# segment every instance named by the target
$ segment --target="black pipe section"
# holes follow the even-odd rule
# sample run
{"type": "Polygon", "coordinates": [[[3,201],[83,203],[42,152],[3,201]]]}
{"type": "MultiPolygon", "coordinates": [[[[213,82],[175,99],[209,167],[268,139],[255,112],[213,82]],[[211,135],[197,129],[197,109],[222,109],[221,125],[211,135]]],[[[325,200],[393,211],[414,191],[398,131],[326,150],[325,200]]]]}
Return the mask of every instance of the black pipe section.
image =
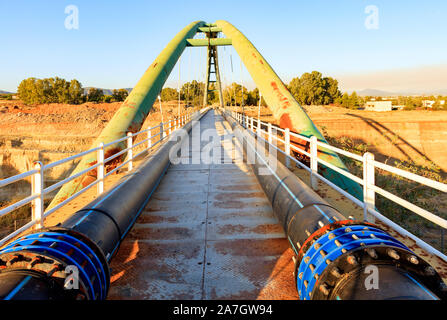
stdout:
{"type": "Polygon", "coordinates": [[[300,299],[368,300],[373,299],[385,300],[392,299],[446,299],[445,286],[439,274],[426,262],[403,244],[375,225],[370,223],[348,219],[323,199],[280,162],[275,156],[271,156],[265,145],[265,140],[245,129],[226,112],[222,111],[223,116],[228,121],[240,143],[240,151],[251,166],[272,206],[273,210],[284,230],[295,254],[295,270],[294,275],[300,299]]]}
{"type": "Polygon", "coordinates": [[[3,247],[0,253],[0,298],[7,300],[28,300],[32,299],[55,300],[64,299],[101,300],[106,298],[110,283],[109,263],[152,195],[170,164],[170,156],[179,152],[180,146],[193,127],[193,122],[198,121],[205,113],[196,112],[191,121],[180,130],[174,131],[167,141],[151,156],[146,159],[138,168],[121,178],[115,186],[75,213],[61,224],[55,227],[41,229],[19,238],[3,247]]]}

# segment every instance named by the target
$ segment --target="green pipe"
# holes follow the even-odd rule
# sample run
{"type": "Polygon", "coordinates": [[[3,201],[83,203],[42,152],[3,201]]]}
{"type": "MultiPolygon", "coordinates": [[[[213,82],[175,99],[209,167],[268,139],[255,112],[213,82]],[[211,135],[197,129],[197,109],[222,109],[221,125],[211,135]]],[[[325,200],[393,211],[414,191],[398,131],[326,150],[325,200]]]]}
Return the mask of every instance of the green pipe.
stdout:
{"type": "MultiPolygon", "coordinates": [[[[168,77],[182,53],[187,45],[187,39],[193,38],[199,28],[207,25],[202,21],[197,21],[191,23],[178,33],[168,44],[146,71],[127,98],[92,145],[90,148],[96,148],[102,142],[106,144],[126,136],[127,132],[138,132],[141,128],[148,114],[168,77]]],[[[96,179],[96,170],[92,170],[86,174],[79,177],[64,185],[59,191],[48,207],[49,209],[68,198],[88,185],[96,179]]],[[[97,163],[96,151],[83,157],[73,172],[72,175],[82,171],[97,163]]],[[[116,153],[126,148],[126,141],[109,146],[105,150],[105,159],[116,153]]],[[[118,160],[125,158],[123,154],[118,160]]]]}
{"type": "MultiPolygon", "coordinates": [[[[95,148],[102,142],[106,144],[125,136],[127,132],[135,132],[139,131],[155,100],[172,70],[188,43],[194,43],[194,35],[203,27],[219,27],[228,39],[211,39],[220,43],[232,43],[256,83],[275,118],[279,120],[281,127],[290,129],[308,137],[314,135],[321,141],[327,142],[322,135],[267,62],[245,36],[228,22],[220,20],[213,24],[197,21],[188,25],[174,37],[146,71],[133,90],[90,148],[95,148]]],[[[93,182],[96,178],[96,170],[91,170],[86,174],[69,182],[61,188],[47,209],[51,208],[63,201],[93,182]]],[[[326,167],[323,173],[326,177],[359,199],[362,199],[362,191],[359,185],[326,167]]],[[[83,157],[71,175],[82,171],[95,164],[97,160],[96,153],[92,153],[83,157]]],[[[323,150],[322,158],[342,169],[347,169],[337,155],[329,150],[323,150]]],[[[105,159],[125,148],[125,142],[120,142],[105,148],[105,159]]],[[[125,156],[121,156],[117,161],[121,160],[125,156]]],[[[208,47],[208,39],[203,39],[207,42],[208,47]]]]}
{"type": "Polygon", "coordinates": [[[219,46],[223,46],[232,45],[232,43],[231,39],[225,38],[208,38],[206,39],[187,39],[187,46],[196,47],[219,46]]]}
{"type": "MultiPolygon", "coordinates": [[[[223,20],[218,20],[214,24],[220,28],[227,38],[231,38],[233,46],[238,53],[240,57],[260,91],[275,119],[279,120],[279,125],[283,128],[288,128],[292,131],[303,135],[307,137],[316,136],[318,140],[327,143],[324,137],[278,76],[252,43],[236,28],[228,22],[223,20]]],[[[361,201],[363,198],[363,192],[361,187],[355,182],[333,170],[327,167],[323,166],[322,174],[328,179],[361,201]]],[[[321,147],[319,157],[343,170],[347,170],[347,168],[335,152],[321,147]]],[[[293,141],[307,148],[305,141],[294,138],[293,141]]]]}

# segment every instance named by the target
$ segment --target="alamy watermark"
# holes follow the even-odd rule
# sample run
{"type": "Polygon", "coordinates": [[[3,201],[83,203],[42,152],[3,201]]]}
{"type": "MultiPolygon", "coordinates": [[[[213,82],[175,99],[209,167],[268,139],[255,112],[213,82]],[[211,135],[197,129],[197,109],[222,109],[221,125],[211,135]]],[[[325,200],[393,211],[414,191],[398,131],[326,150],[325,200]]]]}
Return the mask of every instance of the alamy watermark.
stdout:
{"type": "Polygon", "coordinates": [[[71,289],[78,290],[79,288],[79,271],[77,267],[73,265],[67,265],[65,269],[66,277],[64,283],[64,289],[69,290],[73,290],[71,289]]]}
{"type": "Polygon", "coordinates": [[[75,5],[71,4],[66,6],[64,11],[67,15],[64,22],[64,25],[67,30],[78,30],[79,28],[79,8],[75,5]]]}
{"type": "Polygon", "coordinates": [[[366,29],[371,30],[375,30],[379,29],[379,10],[377,6],[375,5],[368,5],[367,7],[366,5],[364,12],[368,15],[365,20],[364,23],[366,29]]]}
{"type": "Polygon", "coordinates": [[[379,288],[379,270],[377,266],[373,265],[367,265],[364,271],[365,274],[369,274],[365,279],[364,283],[366,290],[370,290],[373,289],[378,290],[379,288]]]}

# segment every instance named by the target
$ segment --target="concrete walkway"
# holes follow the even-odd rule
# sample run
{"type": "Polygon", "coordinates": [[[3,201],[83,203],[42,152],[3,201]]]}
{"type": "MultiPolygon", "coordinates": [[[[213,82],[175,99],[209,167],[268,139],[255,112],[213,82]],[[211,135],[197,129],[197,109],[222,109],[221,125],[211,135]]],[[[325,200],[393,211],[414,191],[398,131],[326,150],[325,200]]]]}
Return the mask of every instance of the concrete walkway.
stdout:
{"type": "MultiPolygon", "coordinates": [[[[156,191],[112,262],[112,275],[109,299],[297,299],[293,276],[292,252],[282,230],[273,214],[271,207],[251,169],[244,164],[240,155],[235,152],[235,139],[228,123],[211,109],[200,121],[200,133],[211,133],[213,129],[221,139],[220,147],[221,158],[229,159],[231,163],[191,164],[193,156],[201,156],[200,150],[192,148],[184,158],[188,160],[188,164],[171,165],[156,191]]],[[[210,142],[204,140],[201,145],[202,157],[210,142]]]]}

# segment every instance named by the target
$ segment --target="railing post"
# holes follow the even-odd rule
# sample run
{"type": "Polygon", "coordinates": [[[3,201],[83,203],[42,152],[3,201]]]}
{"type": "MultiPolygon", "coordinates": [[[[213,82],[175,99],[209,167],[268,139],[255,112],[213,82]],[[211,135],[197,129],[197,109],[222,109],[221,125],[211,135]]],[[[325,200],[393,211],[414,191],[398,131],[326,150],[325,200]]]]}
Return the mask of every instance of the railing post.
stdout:
{"type": "Polygon", "coordinates": [[[127,134],[127,147],[128,151],[127,151],[129,163],[128,161],[128,171],[131,171],[133,167],[133,153],[132,144],[133,146],[132,138],[132,134],[133,133],[129,132],[127,134]]]}
{"type": "Polygon", "coordinates": [[[261,135],[261,121],[259,117],[257,120],[257,134],[260,135],[261,135]]]}
{"type": "Polygon", "coordinates": [[[374,154],[370,153],[371,152],[366,152],[363,156],[363,192],[364,200],[364,220],[373,223],[375,222],[375,218],[370,214],[368,213],[368,209],[375,209],[375,191],[370,187],[375,185],[375,171],[374,158],[374,154]]]}
{"type": "Polygon", "coordinates": [[[254,121],[253,117],[250,117],[250,123],[251,129],[253,132],[254,128],[254,121]]]}
{"type": "Polygon", "coordinates": [[[147,148],[149,152],[152,146],[152,136],[151,129],[148,129],[147,134],[147,148]]]}
{"type": "Polygon", "coordinates": [[[272,144],[273,142],[272,128],[272,124],[270,123],[268,123],[268,140],[269,144],[272,144]]]}
{"type": "Polygon", "coordinates": [[[163,139],[165,134],[163,128],[163,124],[162,122],[159,126],[160,129],[159,138],[160,136],[159,140],[162,140],[163,139]]]}
{"type": "Polygon", "coordinates": [[[285,150],[286,155],[285,159],[285,163],[287,168],[290,168],[290,157],[289,159],[290,153],[290,129],[288,128],[286,128],[284,132],[285,150]]]}
{"type": "Polygon", "coordinates": [[[171,118],[168,122],[168,136],[171,135],[172,129],[172,122],[171,118]]]}
{"type": "Polygon", "coordinates": [[[97,185],[97,194],[99,195],[103,193],[104,191],[104,177],[105,173],[104,166],[104,145],[102,142],[99,144],[99,148],[97,152],[97,162],[99,165],[97,169],[97,180],[99,181],[97,185]]]}
{"type": "Polygon", "coordinates": [[[32,206],[31,204],[32,212],[32,221],[38,221],[35,225],[36,229],[44,227],[44,215],[43,217],[44,209],[44,196],[43,191],[44,187],[43,166],[39,160],[34,163],[34,169],[38,171],[33,175],[31,180],[32,190],[32,195],[38,195],[38,197],[32,201],[32,206]]]}
{"type": "Polygon", "coordinates": [[[310,139],[310,159],[311,179],[311,186],[313,190],[317,190],[318,188],[318,179],[316,175],[317,173],[318,175],[318,143],[317,145],[318,140],[316,136],[311,136],[310,139]]]}

